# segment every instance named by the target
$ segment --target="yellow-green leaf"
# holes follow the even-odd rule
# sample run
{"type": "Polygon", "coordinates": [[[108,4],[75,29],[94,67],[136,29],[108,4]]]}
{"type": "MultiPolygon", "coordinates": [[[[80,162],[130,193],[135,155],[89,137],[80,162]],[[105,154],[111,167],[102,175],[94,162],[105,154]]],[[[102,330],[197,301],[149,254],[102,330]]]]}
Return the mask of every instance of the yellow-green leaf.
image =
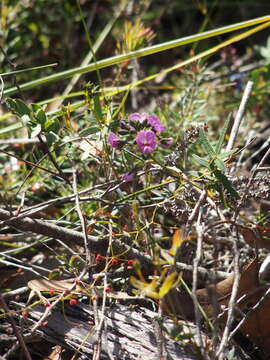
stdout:
{"type": "Polygon", "coordinates": [[[172,272],[166,277],[159,291],[159,298],[161,298],[165,296],[168,292],[178,284],[179,280],[178,281],[178,276],[177,272],[172,272]]]}

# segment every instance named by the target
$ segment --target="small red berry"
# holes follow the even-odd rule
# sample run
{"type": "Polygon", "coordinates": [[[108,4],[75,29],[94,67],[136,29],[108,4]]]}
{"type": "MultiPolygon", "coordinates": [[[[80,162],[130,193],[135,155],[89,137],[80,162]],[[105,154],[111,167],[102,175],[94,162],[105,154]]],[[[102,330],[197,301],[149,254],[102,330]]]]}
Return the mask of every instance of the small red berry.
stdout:
{"type": "Polygon", "coordinates": [[[50,290],[50,295],[53,296],[55,295],[55,290],[53,289],[50,290]]]}
{"type": "Polygon", "coordinates": [[[111,291],[111,288],[110,287],[106,287],[105,290],[106,294],[107,293],[111,291]]]}
{"type": "Polygon", "coordinates": [[[23,311],[21,314],[24,318],[28,318],[29,314],[27,311],[23,311]]]}
{"type": "Polygon", "coordinates": [[[71,294],[69,293],[72,292],[68,289],[67,289],[64,291],[65,295],[71,294]]]}
{"type": "Polygon", "coordinates": [[[100,262],[103,258],[100,254],[97,254],[95,258],[96,262],[100,262]]]}
{"type": "Polygon", "coordinates": [[[134,264],[134,260],[133,259],[129,259],[127,262],[128,265],[133,265],[134,264]]]}
{"type": "Polygon", "coordinates": [[[114,265],[118,264],[119,262],[119,260],[115,258],[114,257],[111,261],[111,264],[114,265]]]}
{"type": "Polygon", "coordinates": [[[46,307],[50,307],[51,306],[50,302],[47,302],[43,305],[46,307]]]}
{"type": "Polygon", "coordinates": [[[72,307],[73,306],[77,304],[77,299],[70,299],[69,303],[72,307]]]}

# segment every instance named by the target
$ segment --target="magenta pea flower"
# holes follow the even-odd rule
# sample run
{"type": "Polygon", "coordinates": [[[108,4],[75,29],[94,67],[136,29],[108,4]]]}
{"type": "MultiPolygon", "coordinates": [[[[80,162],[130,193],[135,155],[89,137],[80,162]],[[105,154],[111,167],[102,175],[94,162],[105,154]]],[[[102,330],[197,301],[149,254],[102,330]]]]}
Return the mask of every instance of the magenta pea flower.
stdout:
{"type": "Polygon", "coordinates": [[[143,122],[147,120],[147,118],[148,114],[146,113],[134,113],[130,115],[128,119],[131,122],[137,122],[142,124],[143,122]]]}
{"type": "Polygon", "coordinates": [[[159,132],[160,132],[164,131],[166,127],[160,123],[160,119],[157,116],[153,115],[149,115],[147,116],[148,124],[152,127],[154,131],[159,132]]]}
{"type": "Polygon", "coordinates": [[[130,172],[123,174],[122,179],[123,180],[127,182],[132,182],[134,178],[134,173],[130,172]]]}
{"type": "Polygon", "coordinates": [[[110,132],[108,136],[108,142],[112,148],[118,148],[120,144],[120,140],[118,136],[115,133],[111,132],[110,132]]]}
{"type": "Polygon", "coordinates": [[[154,132],[150,130],[142,130],[138,132],[138,133],[135,140],[137,144],[137,145],[143,154],[152,152],[156,146],[156,136],[154,132]]]}
{"type": "Polygon", "coordinates": [[[157,116],[145,113],[134,113],[129,116],[129,122],[138,123],[142,124],[145,123],[150,126],[151,126],[152,130],[156,132],[160,132],[164,131],[166,127],[160,123],[160,119],[157,116]]]}

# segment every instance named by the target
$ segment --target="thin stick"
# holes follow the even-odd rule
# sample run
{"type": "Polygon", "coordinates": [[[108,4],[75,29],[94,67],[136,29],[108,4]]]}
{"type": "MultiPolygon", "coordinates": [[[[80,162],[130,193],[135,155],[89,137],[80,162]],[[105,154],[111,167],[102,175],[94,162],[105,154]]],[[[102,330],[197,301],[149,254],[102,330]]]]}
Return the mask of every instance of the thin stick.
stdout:
{"type": "MultiPolygon", "coordinates": [[[[200,225],[202,213],[202,207],[200,207],[197,221],[196,225],[197,235],[197,245],[196,256],[193,262],[193,267],[194,267],[193,271],[192,294],[192,298],[194,305],[195,317],[196,331],[198,338],[199,345],[201,350],[201,354],[204,359],[210,360],[208,355],[206,351],[205,350],[205,344],[204,344],[201,332],[200,325],[200,318],[201,318],[199,310],[199,303],[198,298],[196,293],[197,289],[198,275],[198,266],[201,259],[202,253],[203,230],[203,228],[201,224],[200,225]]],[[[200,201],[201,199],[200,203],[205,200],[206,192],[204,191],[201,196],[200,201]]]]}
{"type": "Polygon", "coordinates": [[[0,294],[0,306],[3,308],[9,319],[15,334],[21,347],[26,359],[28,360],[32,360],[32,358],[26,345],[22,335],[18,329],[14,320],[12,316],[8,315],[10,312],[6,303],[6,302],[2,296],[0,294]]]}
{"type": "Polygon", "coordinates": [[[228,312],[227,321],[225,327],[220,344],[220,345],[216,354],[216,358],[219,360],[224,360],[225,358],[225,354],[224,352],[228,344],[230,335],[231,327],[232,323],[234,319],[234,315],[235,307],[237,299],[237,295],[239,286],[240,279],[239,258],[239,252],[237,244],[238,242],[238,232],[236,227],[237,236],[237,240],[234,236],[233,239],[234,239],[233,243],[234,259],[234,281],[232,289],[231,295],[228,306],[228,312]]]}
{"type": "Polygon", "coordinates": [[[249,81],[248,81],[238,110],[233,125],[228,143],[226,148],[226,152],[230,151],[233,147],[235,143],[240,126],[245,110],[247,103],[249,97],[251,93],[253,85],[253,82],[249,81]]]}
{"type": "MultiPolygon", "coordinates": [[[[34,144],[39,143],[39,139],[37,138],[14,138],[10,139],[1,139],[0,141],[0,145],[5,145],[22,144],[34,144]]],[[[45,140],[43,139],[45,142],[46,140],[45,138],[45,140]]]]}
{"type": "Polygon", "coordinates": [[[74,168],[73,173],[73,192],[74,190],[76,209],[81,223],[83,234],[85,251],[86,255],[86,262],[87,270],[89,270],[92,264],[91,258],[91,254],[90,243],[88,239],[87,228],[86,221],[81,209],[77,186],[77,180],[76,171],[74,168]]]}

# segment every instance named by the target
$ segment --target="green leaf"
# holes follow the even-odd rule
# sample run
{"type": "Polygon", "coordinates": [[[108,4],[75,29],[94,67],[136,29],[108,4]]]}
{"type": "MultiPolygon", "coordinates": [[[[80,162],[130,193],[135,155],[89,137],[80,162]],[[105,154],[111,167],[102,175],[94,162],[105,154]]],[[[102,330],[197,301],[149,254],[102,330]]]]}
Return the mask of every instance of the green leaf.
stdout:
{"type": "Polygon", "coordinates": [[[33,103],[31,104],[30,105],[31,109],[34,113],[38,111],[38,110],[42,108],[39,104],[33,103]]]}
{"type": "Polygon", "coordinates": [[[199,135],[200,133],[199,140],[202,144],[206,151],[209,157],[212,158],[216,156],[216,153],[214,149],[210,143],[207,137],[204,129],[202,128],[200,128],[199,135]]]}
{"type": "Polygon", "coordinates": [[[195,154],[192,155],[192,156],[196,162],[197,162],[201,165],[207,168],[209,168],[209,162],[206,160],[202,158],[195,154]]]}
{"type": "Polygon", "coordinates": [[[240,197],[238,193],[231,184],[229,180],[226,176],[225,174],[224,174],[219,170],[215,168],[213,169],[212,169],[214,174],[217,179],[223,186],[234,198],[239,199],[240,199],[240,197]]]}
{"type": "Polygon", "coordinates": [[[94,107],[93,111],[95,116],[99,123],[103,123],[104,122],[103,119],[103,114],[101,105],[100,101],[100,97],[97,93],[94,97],[94,107]]]}
{"type": "MultiPolygon", "coordinates": [[[[49,280],[58,279],[61,274],[60,271],[61,270],[55,269],[53,270],[49,273],[48,278],[49,280]]],[[[48,291],[50,290],[49,288],[48,291]]]]}
{"type": "Polygon", "coordinates": [[[11,112],[14,113],[19,116],[28,115],[30,116],[31,115],[31,111],[27,105],[20,99],[13,99],[9,98],[5,100],[5,101],[11,112]]]}
{"type": "Polygon", "coordinates": [[[44,129],[47,131],[52,131],[56,133],[59,131],[60,127],[59,121],[57,117],[52,117],[48,119],[47,119],[44,125],[44,129]]]}
{"type": "Polygon", "coordinates": [[[45,135],[47,142],[48,147],[49,147],[53,144],[59,140],[59,137],[53,132],[51,131],[45,134],[45,135]]]}
{"type": "Polygon", "coordinates": [[[159,298],[161,298],[165,296],[169,291],[177,285],[178,281],[178,275],[176,272],[172,272],[167,276],[162,284],[162,285],[159,291],[159,298]]]}
{"type": "Polygon", "coordinates": [[[221,150],[226,134],[231,118],[231,115],[229,115],[226,120],[224,125],[221,131],[221,133],[219,137],[218,142],[215,149],[215,151],[218,155],[221,151],[221,150]]]}
{"type": "Polygon", "coordinates": [[[231,155],[237,151],[237,149],[232,149],[232,150],[219,154],[218,158],[222,160],[226,159],[231,155]]]}
{"type": "Polygon", "coordinates": [[[100,128],[96,126],[92,126],[92,127],[87,128],[83,130],[80,132],[80,136],[86,136],[100,132],[100,128]]]}
{"type": "Polygon", "coordinates": [[[46,122],[47,118],[45,113],[43,109],[42,108],[40,109],[36,112],[35,117],[38,123],[42,125],[43,126],[46,122]]]}
{"type": "Polygon", "coordinates": [[[220,158],[220,157],[217,156],[214,160],[214,162],[216,166],[219,170],[224,172],[226,171],[226,167],[224,163],[220,158]]]}
{"type": "Polygon", "coordinates": [[[40,124],[35,125],[37,126],[31,127],[30,128],[30,137],[33,138],[40,134],[42,130],[42,128],[40,124]]]}

